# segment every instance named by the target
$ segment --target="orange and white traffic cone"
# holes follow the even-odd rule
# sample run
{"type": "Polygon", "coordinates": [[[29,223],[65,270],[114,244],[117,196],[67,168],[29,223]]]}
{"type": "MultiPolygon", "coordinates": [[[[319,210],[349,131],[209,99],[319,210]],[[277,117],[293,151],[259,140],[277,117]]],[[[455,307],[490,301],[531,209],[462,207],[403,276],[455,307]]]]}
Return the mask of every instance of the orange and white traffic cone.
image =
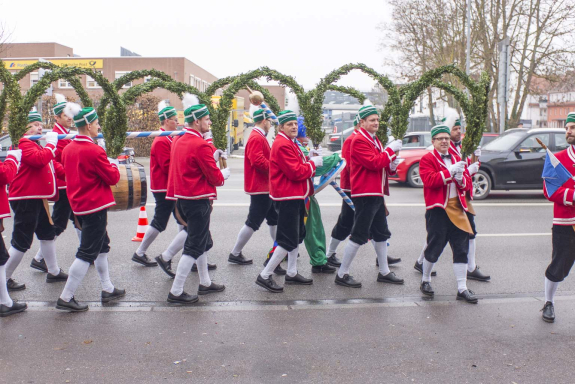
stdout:
{"type": "Polygon", "coordinates": [[[134,242],[140,242],[143,240],[144,236],[145,233],[148,228],[149,223],[148,222],[147,214],[145,206],[141,206],[140,209],[138,223],[137,228],[137,232],[136,236],[132,238],[133,243],[134,242]]]}

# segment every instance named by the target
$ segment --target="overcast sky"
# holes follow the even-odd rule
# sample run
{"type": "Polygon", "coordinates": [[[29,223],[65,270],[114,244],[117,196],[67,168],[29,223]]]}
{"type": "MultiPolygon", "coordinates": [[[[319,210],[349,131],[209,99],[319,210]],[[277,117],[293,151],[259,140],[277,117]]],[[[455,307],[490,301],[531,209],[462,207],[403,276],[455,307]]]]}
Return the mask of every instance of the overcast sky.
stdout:
{"type": "MultiPolygon", "coordinates": [[[[391,21],[391,7],[383,0],[364,0],[360,2],[333,0],[254,1],[250,0],[124,1],[97,0],[88,2],[83,0],[33,1],[0,0],[0,21],[11,34],[9,42],[57,42],[73,48],[75,53],[81,56],[119,57],[120,45],[141,55],[155,57],[184,56],[218,77],[233,75],[265,65],[292,76],[307,89],[312,88],[325,75],[341,65],[354,62],[362,62],[380,72],[384,72],[383,62],[385,53],[379,46],[383,36],[377,28],[378,24],[391,21]]],[[[374,83],[370,78],[360,73],[354,73],[339,83],[369,91],[374,83]]]]}

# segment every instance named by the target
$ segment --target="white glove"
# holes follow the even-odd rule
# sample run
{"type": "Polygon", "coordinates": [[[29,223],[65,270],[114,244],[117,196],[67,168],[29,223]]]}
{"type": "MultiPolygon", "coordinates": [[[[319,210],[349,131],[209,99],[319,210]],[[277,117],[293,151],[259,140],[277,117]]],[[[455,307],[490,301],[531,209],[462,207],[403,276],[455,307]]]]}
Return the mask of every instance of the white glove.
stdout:
{"type": "Polygon", "coordinates": [[[316,168],[322,166],[323,164],[323,158],[320,156],[310,157],[310,161],[314,162],[314,163],[316,166],[316,168]]]}
{"type": "Polygon", "coordinates": [[[51,144],[55,146],[57,145],[58,139],[58,133],[56,132],[49,132],[45,135],[45,139],[47,143],[47,144],[51,144]]]}
{"type": "Polygon", "coordinates": [[[388,148],[392,149],[393,151],[397,153],[398,152],[402,149],[402,141],[400,140],[393,140],[388,146],[388,148]]]}
{"type": "Polygon", "coordinates": [[[220,170],[225,181],[226,180],[230,177],[230,175],[231,173],[229,168],[225,168],[220,170]]]}
{"type": "Polygon", "coordinates": [[[480,158],[482,152],[481,151],[481,147],[479,147],[474,151],[474,155],[479,159],[479,156],[480,158]]]}
{"type": "Polygon", "coordinates": [[[209,131],[203,134],[202,135],[205,141],[206,140],[211,139],[213,137],[212,134],[211,130],[209,130],[209,131]]]}
{"type": "Polygon", "coordinates": [[[466,163],[462,161],[460,161],[450,166],[449,171],[452,176],[455,176],[456,173],[460,171],[463,172],[464,168],[465,170],[465,165],[466,163]]]}
{"type": "Polygon", "coordinates": [[[7,156],[12,156],[20,163],[22,156],[22,150],[18,149],[19,150],[11,150],[7,151],[7,156]]]}
{"type": "Polygon", "coordinates": [[[397,168],[400,163],[400,161],[397,157],[390,165],[390,167],[391,171],[395,172],[397,168]]]}
{"type": "Polygon", "coordinates": [[[463,171],[462,169],[458,169],[453,177],[455,177],[454,178],[458,184],[462,184],[461,183],[463,179],[463,171]]]}
{"type": "Polygon", "coordinates": [[[119,163],[118,159],[109,158],[108,156],[108,160],[110,163],[111,164],[118,166],[119,164],[119,163]]]}
{"type": "Polygon", "coordinates": [[[469,173],[472,175],[476,174],[478,172],[479,168],[479,162],[474,162],[476,163],[471,164],[468,168],[469,173]]]}
{"type": "Polygon", "coordinates": [[[323,149],[320,145],[317,149],[311,149],[309,153],[309,156],[312,157],[319,156],[323,156],[323,149]]]}
{"type": "Polygon", "coordinates": [[[216,162],[221,158],[228,160],[227,159],[227,151],[224,151],[220,149],[218,149],[214,152],[213,156],[216,162]]]}

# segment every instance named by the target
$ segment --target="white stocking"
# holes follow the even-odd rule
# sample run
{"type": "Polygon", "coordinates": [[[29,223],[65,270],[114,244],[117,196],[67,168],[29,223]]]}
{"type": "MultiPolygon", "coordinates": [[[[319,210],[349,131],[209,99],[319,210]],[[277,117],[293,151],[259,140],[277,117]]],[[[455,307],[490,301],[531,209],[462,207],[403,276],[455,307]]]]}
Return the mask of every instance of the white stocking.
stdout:
{"type": "Polygon", "coordinates": [[[277,225],[273,225],[275,226],[269,226],[269,232],[271,237],[274,242],[276,241],[277,231],[277,225]]]}
{"type": "Polygon", "coordinates": [[[476,268],[475,256],[476,252],[476,246],[475,239],[470,239],[469,242],[468,260],[467,269],[468,272],[473,272],[476,268]]]}
{"type": "Polygon", "coordinates": [[[183,292],[186,279],[196,261],[193,257],[184,254],[180,259],[178,265],[175,278],[172,287],[170,291],[174,296],[180,296],[183,292]]]}
{"type": "Polygon", "coordinates": [[[240,231],[237,238],[236,243],[232,251],[231,250],[232,255],[237,256],[241,253],[243,249],[254,233],[255,231],[250,227],[246,225],[244,225],[240,231]]]}
{"type": "Polygon", "coordinates": [[[8,307],[12,307],[13,303],[12,299],[10,297],[7,289],[6,266],[4,265],[0,267],[0,304],[8,307]]]}
{"type": "Polygon", "coordinates": [[[435,263],[432,263],[426,260],[425,258],[423,261],[423,271],[422,282],[430,282],[431,280],[431,274],[435,263]]]}
{"type": "Polygon", "coordinates": [[[387,247],[387,242],[385,241],[380,242],[376,242],[372,240],[373,245],[376,253],[379,265],[379,272],[384,276],[389,275],[390,271],[388,264],[387,255],[388,252],[387,247]]]}
{"type": "Polygon", "coordinates": [[[87,272],[91,263],[76,258],[69,269],[68,274],[69,275],[65,286],[60,298],[66,302],[69,302],[74,296],[75,292],[81,283],[87,272]]]}
{"type": "Polygon", "coordinates": [[[145,233],[144,237],[140,245],[136,251],[137,256],[143,256],[146,252],[149,247],[155,239],[156,239],[160,232],[155,228],[151,226],[149,226],[145,233]]]}
{"type": "Polygon", "coordinates": [[[161,255],[164,261],[169,261],[179,252],[183,249],[185,242],[187,238],[187,233],[185,230],[181,230],[172,241],[168,247],[161,255]]]}
{"type": "Polygon", "coordinates": [[[11,246],[8,252],[9,254],[9,258],[5,265],[6,269],[6,278],[9,279],[11,278],[13,273],[20,263],[23,257],[24,253],[24,252],[19,251],[13,247],[11,246]]]}
{"type": "Polygon", "coordinates": [[[108,254],[106,253],[100,253],[96,259],[94,263],[96,269],[100,278],[101,283],[102,287],[102,290],[109,293],[113,293],[114,287],[110,279],[109,275],[108,260],[107,258],[108,254]]]}
{"type": "Polygon", "coordinates": [[[326,255],[328,258],[334,254],[335,254],[338,246],[341,242],[341,241],[336,239],[332,237],[329,244],[328,250],[326,255]]]}
{"type": "Polygon", "coordinates": [[[454,263],[453,266],[454,273],[457,281],[457,284],[459,293],[461,293],[467,290],[466,282],[467,276],[467,264],[461,263],[454,263]]]}
{"type": "Polygon", "coordinates": [[[559,282],[553,282],[546,278],[545,279],[545,300],[554,303],[554,297],[556,292],[559,285],[559,282]]]}
{"type": "Polygon", "coordinates": [[[350,266],[358,251],[360,247],[360,245],[350,240],[348,240],[344,250],[344,256],[341,262],[341,265],[338,271],[338,275],[341,279],[345,274],[349,274],[350,266]]]}
{"type": "Polygon", "coordinates": [[[299,246],[293,250],[289,252],[288,253],[288,264],[287,275],[291,277],[293,277],[297,275],[297,261],[299,250],[299,246]]]}
{"type": "Polygon", "coordinates": [[[278,245],[263,271],[260,274],[261,277],[265,279],[269,278],[277,266],[278,266],[288,253],[284,248],[278,245]]]}
{"type": "Polygon", "coordinates": [[[426,241],[423,248],[417,261],[418,264],[422,264],[424,260],[424,254],[427,247],[427,241],[426,241]]]}
{"type": "Polygon", "coordinates": [[[55,240],[40,240],[40,249],[46,263],[47,268],[49,273],[55,276],[60,273],[60,269],[57,262],[56,253],[55,240]]]}
{"type": "Polygon", "coordinates": [[[211,285],[211,281],[208,270],[207,252],[205,252],[196,260],[197,268],[201,285],[208,287],[211,285]]]}

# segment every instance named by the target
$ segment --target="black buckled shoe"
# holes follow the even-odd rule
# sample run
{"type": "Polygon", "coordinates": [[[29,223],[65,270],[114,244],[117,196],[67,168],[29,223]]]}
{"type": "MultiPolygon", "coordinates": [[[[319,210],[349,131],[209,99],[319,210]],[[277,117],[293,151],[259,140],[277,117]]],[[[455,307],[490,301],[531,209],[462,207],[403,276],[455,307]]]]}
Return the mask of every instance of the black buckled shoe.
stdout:
{"type": "Polygon", "coordinates": [[[68,274],[66,274],[61,268],[60,271],[58,274],[59,275],[53,275],[49,273],[47,274],[46,279],[46,283],[53,283],[62,282],[66,282],[68,278],[68,274]]]}
{"type": "Polygon", "coordinates": [[[149,259],[146,254],[140,256],[136,254],[138,253],[134,253],[131,260],[146,267],[154,267],[158,265],[156,261],[149,259]]]}
{"type": "Polygon", "coordinates": [[[26,303],[19,303],[13,300],[13,303],[11,307],[9,307],[5,305],[0,305],[0,317],[5,317],[10,316],[24,311],[28,308],[26,303]]]}
{"type": "Polygon", "coordinates": [[[288,275],[286,275],[285,280],[285,284],[294,285],[312,285],[313,283],[313,279],[306,278],[301,275],[298,272],[295,276],[291,277],[288,275]]]}
{"type": "Polygon", "coordinates": [[[420,290],[424,295],[432,297],[434,296],[434,292],[429,282],[422,282],[420,286],[420,290]]]}
{"type": "Polygon", "coordinates": [[[13,279],[11,278],[10,277],[7,281],[7,289],[9,292],[25,290],[26,289],[26,285],[23,283],[19,283],[13,279]]]}
{"type": "Polygon", "coordinates": [[[279,286],[273,279],[271,275],[266,279],[265,279],[260,275],[259,274],[256,280],[256,284],[264,288],[273,293],[279,293],[283,292],[283,287],[279,286]]]}
{"type": "MultiPolygon", "coordinates": [[[[389,256],[387,256],[388,265],[391,265],[396,264],[401,262],[403,260],[400,258],[396,258],[389,256]]],[[[376,259],[376,266],[379,267],[379,262],[377,256],[376,259]]]]}
{"type": "Polygon", "coordinates": [[[124,289],[120,289],[114,288],[113,292],[109,292],[103,291],[101,293],[101,301],[102,303],[106,303],[120,298],[125,296],[126,292],[124,289]]]}
{"type": "Polygon", "coordinates": [[[484,274],[480,271],[478,266],[476,266],[475,270],[472,272],[467,271],[467,279],[468,279],[485,282],[490,280],[490,276],[484,274]]]}
{"type": "Polygon", "coordinates": [[[175,274],[172,270],[172,260],[166,261],[164,261],[161,255],[155,258],[156,262],[165,273],[172,278],[174,278],[175,274]]]}
{"type": "Polygon", "coordinates": [[[170,303],[173,303],[178,304],[187,305],[195,303],[199,301],[199,297],[195,295],[190,295],[185,292],[182,292],[182,294],[178,296],[173,295],[170,291],[167,301],[170,303]]]}
{"type": "Polygon", "coordinates": [[[228,258],[228,262],[240,265],[246,265],[253,264],[253,260],[251,259],[246,259],[240,251],[240,254],[236,256],[231,253],[230,253],[228,258]]]}
{"type": "Polygon", "coordinates": [[[39,271],[46,273],[48,272],[47,266],[44,259],[43,259],[40,261],[38,261],[33,258],[31,262],[30,267],[39,271]]]}
{"type": "Polygon", "coordinates": [[[474,294],[473,291],[467,289],[466,291],[460,292],[458,290],[456,299],[459,300],[464,300],[468,303],[475,304],[479,303],[477,298],[474,294]]]}
{"type": "Polygon", "coordinates": [[[542,318],[545,322],[552,323],[553,323],[555,319],[554,306],[552,302],[548,301],[543,305],[545,306],[541,309],[542,313],[542,318]]]}
{"type": "Polygon", "coordinates": [[[377,282],[381,282],[400,285],[404,284],[404,280],[400,278],[397,277],[394,272],[391,272],[386,275],[385,276],[380,273],[378,273],[377,282]]]}
{"type": "Polygon", "coordinates": [[[340,278],[339,275],[336,275],[335,282],[335,284],[347,287],[356,288],[360,288],[362,287],[362,283],[355,280],[354,280],[353,276],[348,275],[350,274],[345,274],[344,276],[340,278]]]}
{"type": "MultiPolygon", "coordinates": [[[[217,265],[216,264],[212,264],[208,263],[208,270],[213,270],[217,269],[217,265]]],[[[197,272],[198,271],[196,262],[192,267],[191,271],[193,272],[197,272]]]]}
{"type": "MultiPolygon", "coordinates": [[[[421,263],[421,264],[416,261],[415,266],[414,264],[414,269],[418,271],[419,273],[423,274],[423,263],[421,263]]],[[[436,271],[432,271],[431,276],[435,276],[437,275],[436,271]]]]}
{"type": "Polygon", "coordinates": [[[314,273],[323,273],[330,274],[336,272],[336,268],[326,263],[326,264],[318,266],[312,266],[312,268],[311,272],[314,273]]]}
{"type": "Polygon", "coordinates": [[[87,311],[89,306],[85,304],[81,304],[76,301],[74,297],[72,297],[70,301],[66,302],[60,298],[59,297],[56,306],[57,309],[63,310],[71,312],[80,312],[87,311]]]}
{"type": "Polygon", "coordinates": [[[225,286],[222,284],[217,284],[213,282],[212,281],[210,286],[199,285],[198,294],[199,295],[205,295],[207,294],[221,292],[225,290],[225,286]]]}
{"type": "MultiPolygon", "coordinates": [[[[287,271],[281,266],[281,263],[277,265],[273,272],[274,274],[283,276],[286,275],[287,271]]],[[[267,265],[270,259],[266,259],[264,263],[264,266],[268,266],[267,265]]]]}
{"type": "Polygon", "coordinates": [[[341,261],[336,257],[336,253],[334,253],[334,254],[327,258],[327,264],[334,267],[340,267],[341,265],[341,261]]]}

